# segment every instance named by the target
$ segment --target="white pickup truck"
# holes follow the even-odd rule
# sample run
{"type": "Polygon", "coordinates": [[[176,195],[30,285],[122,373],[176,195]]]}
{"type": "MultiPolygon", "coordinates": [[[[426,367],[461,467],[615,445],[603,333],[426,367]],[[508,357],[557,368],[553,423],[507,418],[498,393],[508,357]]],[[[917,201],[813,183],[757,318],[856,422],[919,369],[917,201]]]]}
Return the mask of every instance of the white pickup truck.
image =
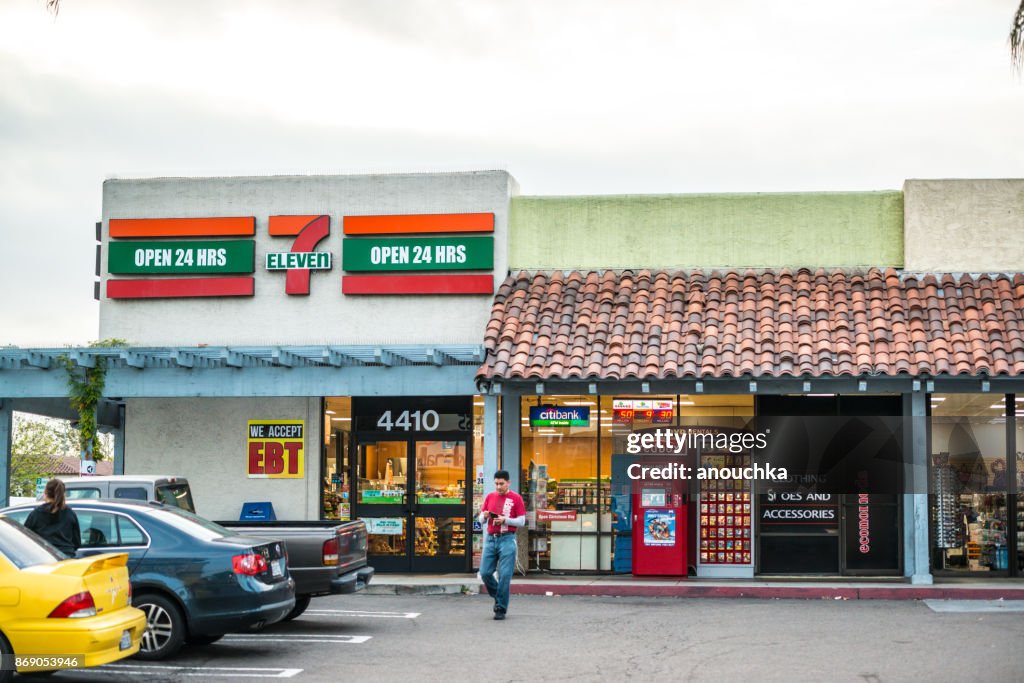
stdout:
{"type": "Polygon", "coordinates": [[[147,500],[159,501],[169,506],[177,507],[190,512],[196,512],[188,481],[185,477],[162,475],[110,475],[104,476],[69,477],[63,478],[67,491],[65,496],[69,499],[95,498],[147,500]]]}

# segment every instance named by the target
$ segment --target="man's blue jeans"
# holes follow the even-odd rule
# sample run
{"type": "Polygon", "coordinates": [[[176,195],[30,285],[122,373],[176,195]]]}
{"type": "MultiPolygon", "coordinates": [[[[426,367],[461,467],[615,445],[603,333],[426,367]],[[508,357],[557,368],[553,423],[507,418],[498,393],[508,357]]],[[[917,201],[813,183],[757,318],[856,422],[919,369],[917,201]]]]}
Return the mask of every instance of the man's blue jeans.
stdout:
{"type": "Polygon", "coordinates": [[[517,554],[516,538],[514,532],[500,536],[487,535],[485,538],[480,567],[480,574],[489,595],[495,599],[495,608],[504,613],[508,608],[511,578],[514,571],[517,554]],[[497,581],[494,576],[496,568],[498,575],[497,581]]]}

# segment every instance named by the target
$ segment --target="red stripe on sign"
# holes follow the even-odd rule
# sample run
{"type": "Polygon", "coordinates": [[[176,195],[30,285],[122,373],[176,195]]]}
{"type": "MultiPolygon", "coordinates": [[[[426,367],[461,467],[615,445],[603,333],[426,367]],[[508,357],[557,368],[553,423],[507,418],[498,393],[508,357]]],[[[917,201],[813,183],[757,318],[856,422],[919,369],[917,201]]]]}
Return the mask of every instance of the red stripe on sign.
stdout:
{"type": "Polygon", "coordinates": [[[254,277],[219,277],[213,278],[164,279],[120,279],[107,281],[107,298],[112,299],[167,298],[201,297],[254,296],[254,277]]]}
{"type": "Polygon", "coordinates": [[[344,294],[493,294],[493,275],[347,275],[342,277],[342,290],[344,294]]]}

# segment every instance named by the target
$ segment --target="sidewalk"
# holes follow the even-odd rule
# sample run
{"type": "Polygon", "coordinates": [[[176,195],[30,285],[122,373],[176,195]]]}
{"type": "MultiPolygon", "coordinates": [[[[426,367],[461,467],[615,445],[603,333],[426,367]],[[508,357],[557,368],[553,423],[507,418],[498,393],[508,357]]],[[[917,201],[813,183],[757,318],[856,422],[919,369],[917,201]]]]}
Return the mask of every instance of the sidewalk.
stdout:
{"type": "MultiPolygon", "coordinates": [[[[1024,579],[971,580],[958,578],[937,578],[934,585],[914,585],[899,579],[858,579],[849,581],[832,578],[817,580],[804,579],[763,581],[759,580],[685,579],[636,578],[629,575],[595,576],[568,576],[537,573],[525,577],[516,575],[512,583],[512,593],[523,595],[573,595],[619,597],[733,598],[787,599],[868,599],[891,600],[942,599],[971,600],[1024,600],[1024,579]]],[[[421,575],[378,573],[364,592],[371,594],[424,595],[475,593],[482,591],[482,585],[475,575],[459,574],[421,575]]]]}

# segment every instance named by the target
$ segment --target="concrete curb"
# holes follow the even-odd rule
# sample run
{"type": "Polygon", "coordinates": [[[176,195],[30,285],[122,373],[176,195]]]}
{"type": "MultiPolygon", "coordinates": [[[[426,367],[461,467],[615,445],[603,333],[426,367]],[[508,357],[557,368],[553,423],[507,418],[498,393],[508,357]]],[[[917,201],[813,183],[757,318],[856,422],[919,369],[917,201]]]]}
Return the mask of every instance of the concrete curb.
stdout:
{"type": "Polygon", "coordinates": [[[923,587],[919,586],[908,587],[774,586],[628,585],[608,585],[520,584],[513,583],[511,593],[525,595],[575,595],[617,597],[733,598],[776,599],[904,600],[937,599],[972,600],[1024,600],[1024,588],[960,588],[944,586],[923,587]]]}
{"type": "MultiPolygon", "coordinates": [[[[924,586],[899,585],[875,586],[844,586],[840,585],[800,586],[772,585],[761,586],[739,585],[674,584],[656,585],[585,583],[541,583],[525,581],[513,581],[511,592],[518,595],[617,597],[719,598],[833,600],[1024,600],[1024,586],[1003,586],[984,588],[942,585],[924,586]]],[[[440,595],[475,594],[483,592],[483,586],[475,580],[438,583],[374,582],[361,593],[373,595],[440,595]]]]}
{"type": "Polygon", "coordinates": [[[481,587],[479,583],[469,583],[459,584],[455,583],[435,584],[402,584],[372,583],[361,592],[366,594],[377,595],[440,595],[449,594],[478,593],[481,587]]]}

